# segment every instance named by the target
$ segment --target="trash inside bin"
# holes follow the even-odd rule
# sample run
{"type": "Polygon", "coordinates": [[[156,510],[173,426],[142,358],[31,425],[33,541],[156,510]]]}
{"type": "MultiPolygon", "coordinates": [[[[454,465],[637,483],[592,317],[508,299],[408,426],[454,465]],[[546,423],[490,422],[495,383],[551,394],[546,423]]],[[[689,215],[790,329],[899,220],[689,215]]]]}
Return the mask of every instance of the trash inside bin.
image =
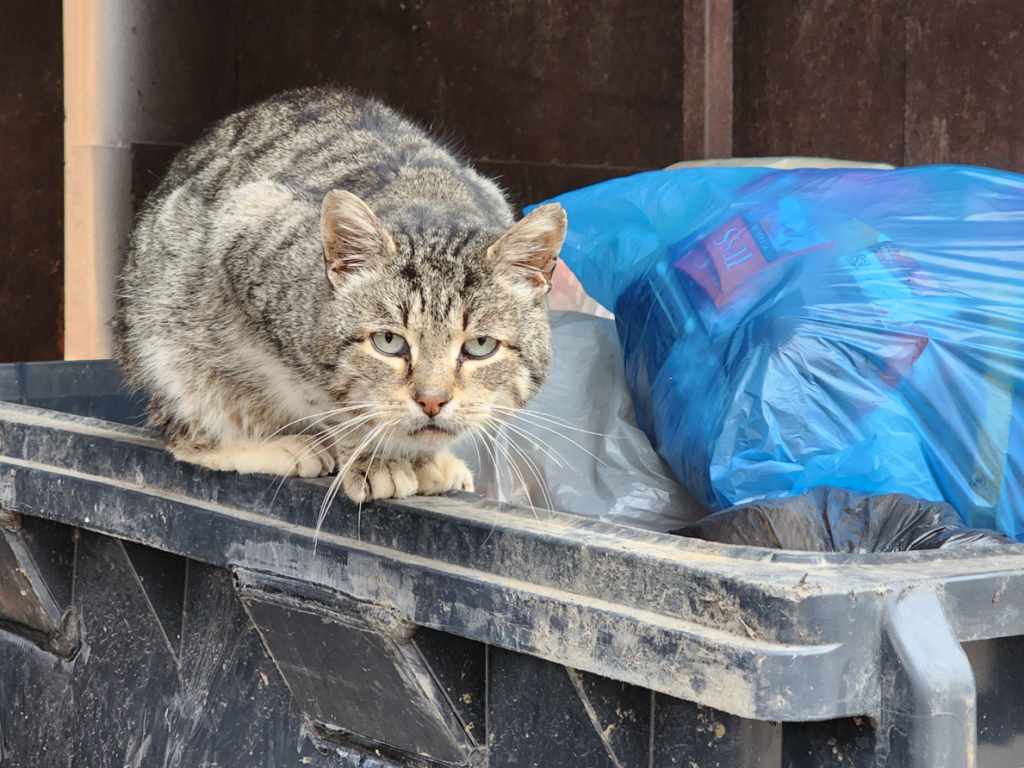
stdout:
{"type": "Polygon", "coordinates": [[[689,492],[713,512],[764,497],[799,494],[822,484],[875,493],[902,493],[950,502],[970,526],[996,529],[1024,541],[1024,176],[975,168],[937,166],[887,171],[837,169],[786,171],[746,168],[705,168],[645,173],[569,193],[556,199],[567,209],[570,229],[562,255],[589,294],[615,314],[640,426],[689,492]]]}
{"type": "Polygon", "coordinates": [[[722,543],[814,552],[873,553],[965,547],[1021,546],[1002,534],[988,530],[967,528],[957,513],[948,503],[923,501],[904,494],[871,495],[833,487],[819,487],[801,495],[756,501],[714,514],[671,532],[677,535],[722,543]]]}

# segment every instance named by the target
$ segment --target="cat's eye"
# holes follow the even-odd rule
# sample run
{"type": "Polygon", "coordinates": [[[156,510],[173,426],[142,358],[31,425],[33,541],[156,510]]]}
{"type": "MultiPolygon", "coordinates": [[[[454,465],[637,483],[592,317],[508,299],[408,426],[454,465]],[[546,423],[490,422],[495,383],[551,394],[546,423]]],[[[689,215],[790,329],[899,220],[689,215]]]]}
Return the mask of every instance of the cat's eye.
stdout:
{"type": "Polygon", "coordinates": [[[466,357],[474,359],[483,359],[489,357],[494,354],[499,345],[498,341],[491,337],[481,336],[466,341],[463,346],[463,352],[466,357]]]}
{"type": "Polygon", "coordinates": [[[408,353],[408,345],[404,337],[392,332],[376,332],[371,337],[371,342],[377,351],[385,355],[392,356],[400,356],[408,353]]]}

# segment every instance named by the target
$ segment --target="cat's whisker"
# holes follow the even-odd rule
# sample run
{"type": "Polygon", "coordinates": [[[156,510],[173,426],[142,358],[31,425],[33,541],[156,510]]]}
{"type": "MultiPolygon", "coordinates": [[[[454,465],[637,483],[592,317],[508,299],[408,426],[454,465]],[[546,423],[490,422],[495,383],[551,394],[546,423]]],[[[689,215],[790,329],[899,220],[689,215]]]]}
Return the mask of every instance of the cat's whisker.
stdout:
{"type": "MultiPolygon", "coordinates": [[[[322,504],[315,529],[313,543],[313,555],[315,559],[319,535],[323,523],[326,518],[326,513],[322,504]]],[[[327,493],[327,498],[332,498],[337,495],[337,490],[342,481],[342,477],[339,473],[334,478],[328,488],[327,493]]],[[[325,506],[329,507],[330,503],[325,506]]]]}
{"type": "Polygon", "coordinates": [[[546,425],[552,425],[559,429],[563,429],[608,440],[617,440],[624,439],[620,436],[610,435],[584,429],[545,418],[534,412],[524,411],[518,411],[501,407],[493,408],[509,419],[520,419],[528,425],[553,431],[557,434],[562,433],[546,425]]]}
{"type": "MultiPolygon", "coordinates": [[[[499,512],[501,502],[500,498],[502,494],[501,480],[502,480],[496,455],[491,449],[486,440],[480,439],[495,471],[495,479],[497,487],[497,493],[499,504],[499,512]]],[[[487,437],[486,432],[482,428],[472,432],[475,441],[479,437],[487,437]]]]}
{"type": "Polygon", "coordinates": [[[371,421],[378,416],[372,413],[360,416],[342,424],[334,426],[324,431],[320,436],[323,441],[330,441],[329,450],[335,447],[350,434],[365,426],[367,422],[371,421]]]}
{"type": "MultiPolygon", "coordinates": [[[[334,451],[340,442],[342,442],[350,436],[354,434],[358,434],[360,429],[366,429],[367,425],[366,422],[354,425],[349,429],[341,431],[335,438],[328,447],[328,451],[334,451]]],[[[377,427],[370,427],[370,431],[356,439],[356,446],[350,451],[356,451],[366,437],[374,431],[377,427]]],[[[342,464],[339,458],[338,465],[342,464]]]]}
{"type": "Polygon", "coordinates": [[[521,456],[534,476],[541,491],[544,499],[545,506],[550,510],[554,510],[555,506],[547,482],[536,461],[514,440],[510,440],[509,445],[511,449],[521,456]]]}
{"type": "Polygon", "coordinates": [[[342,476],[361,455],[365,448],[377,433],[384,429],[388,425],[384,424],[378,424],[372,428],[358,440],[356,445],[351,449],[349,458],[338,474],[342,476]]]}
{"type": "Polygon", "coordinates": [[[519,418],[528,421],[531,417],[538,420],[552,424],[559,427],[573,431],[598,437],[605,439],[614,440],[622,439],[621,436],[617,436],[591,431],[574,426],[569,423],[562,420],[551,417],[547,414],[531,410],[525,410],[517,409],[496,405],[491,405],[491,408],[513,418],[519,418]]]}
{"type": "Polygon", "coordinates": [[[367,415],[333,428],[319,435],[320,444],[328,451],[331,452],[341,443],[351,435],[366,427],[366,424],[374,418],[374,414],[367,415]]]}
{"type": "Polygon", "coordinates": [[[492,435],[484,429],[484,433],[491,437],[494,448],[502,453],[508,463],[508,465],[518,478],[529,500],[530,506],[536,520],[539,521],[539,517],[535,506],[529,492],[529,485],[518,466],[513,460],[507,450],[500,444],[496,435],[492,435]]]}
{"type": "Polygon", "coordinates": [[[261,445],[293,426],[301,423],[310,419],[317,419],[313,424],[301,429],[300,434],[310,428],[328,419],[332,416],[351,411],[360,409],[367,406],[376,404],[371,402],[364,403],[351,403],[345,407],[317,413],[291,421],[269,435],[260,443],[261,445]]]}
{"type": "MultiPolygon", "coordinates": [[[[475,438],[479,434],[480,440],[489,456],[495,471],[495,476],[497,488],[498,504],[498,512],[501,513],[502,480],[502,476],[496,450],[488,442],[494,443],[496,438],[488,433],[484,427],[473,433],[475,438]]],[[[481,546],[485,546],[490,539],[496,527],[496,522],[495,522],[481,546]]],[[[507,495],[514,501],[514,488],[510,487],[507,495]]]]}
{"type": "Polygon", "coordinates": [[[509,440],[508,444],[524,461],[535,478],[540,489],[547,509],[554,510],[554,503],[546,482],[537,464],[527,452],[513,440],[509,440]]]}
{"type": "Polygon", "coordinates": [[[380,427],[377,427],[361,439],[344,466],[340,468],[329,488],[316,518],[316,528],[313,535],[313,542],[315,542],[331,508],[338,496],[338,490],[344,485],[345,477],[353,462],[357,459],[362,448],[367,442],[369,437],[380,427]]]}
{"type": "Polygon", "coordinates": [[[564,467],[572,471],[575,475],[581,479],[585,479],[584,475],[572,462],[553,446],[542,438],[534,434],[528,432],[507,421],[503,421],[500,423],[522,439],[528,441],[541,450],[553,460],[560,468],[564,467]]]}
{"type": "Polygon", "coordinates": [[[321,528],[329,510],[334,501],[348,471],[356,460],[360,457],[363,451],[373,438],[391,424],[382,424],[375,427],[361,439],[352,452],[347,462],[339,471],[335,480],[331,485],[320,509],[315,531],[314,543],[317,539],[321,528]]]}
{"type": "MultiPolygon", "coordinates": [[[[318,419],[311,424],[303,428],[299,433],[305,433],[320,424],[336,416],[344,414],[349,414],[354,411],[364,410],[375,404],[372,403],[354,405],[350,408],[338,409],[324,414],[318,419]]],[[[350,423],[354,419],[364,416],[371,416],[375,415],[373,411],[367,414],[356,414],[337,424],[330,425],[327,429],[330,429],[350,423]]]]}
{"type": "Polygon", "coordinates": [[[327,518],[327,514],[338,495],[338,490],[344,481],[345,473],[351,465],[357,454],[353,452],[347,463],[343,467],[339,467],[338,473],[336,474],[328,487],[327,492],[316,516],[316,526],[313,532],[313,554],[316,554],[316,543],[319,538],[319,532],[323,526],[324,522],[327,518]]]}
{"type": "Polygon", "coordinates": [[[322,432],[327,435],[336,434],[351,426],[360,424],[379,415],[371,412],[354,416],[343,422],[327,426],[322,432]]]}
{"type": "Polygon", "coordinates": [[[384,447],[381,453],[381,461],[384,461],[384,458],[389,455],[392,440],[397,432],[396,425],[392,423],[392,430],[388,433],[384,447]]]}
{"type": "MultiPolygon", "coordinates": [[[[486,428],[490,424],[480,427],[479,433],[486,438],[484,443],[490,452],[492,461],[496,469],[500,469],[499,454],[501,447],[499,444],[500,436],[497,432],[492,433],[486,428]]],[[[515,489],[514,484],[515,478],[512,478],[512,483],[508,490],[509,497],[514,498],[515,489]]],[[[513,473],[516,469],[509,461],[507,465],[513,473]]],[[[507,455],[502,451],[500,455],[507,459],[507,455]]],[[[499,482],[499,494],[501,493],[500,480],[499,482]]]]}
{"type": "Polygon", "coordinates": [[[568,460],[545,441],[535,436],[523,429],[507,421],[499,422],[514,433],[533,444],[533,447],[540,449],[543,452],[561,469],[565,466],[562,462],[568,464],[568,460]]]}
{"type": "MultiPolygon", "coordinates": [[[[497,486],[497,495],[498,513],[501,514],[501,479],[496,460],[491,455],[484,441],[485,450],[491,458],[495,474],[495,479],[497,486]]],[[[475,430],[470,433],[474,441],[474,445],[479,457],[479,442],[481,441],[480,432],[483,430],[475,430]]],[[[494,521],[487,536],[481,544],[481,549],[486,546],[490,539],[496,529],[496,521],[494,521]]]]}
{"type": "Polygon", "coordinates": [[[547,431],[555,435],[577,447],[603,466],[607,468],[612,468],[605,461],[576,441],[568,437],[554,429],[543,425],[533,423],[531,426],[547,431]]]}
{"type": "Polygon", "coordinates": [[[529,441],[533,447],[539,449],[547,455],[559,468],[564,468],[560,460],[565,458],[549,449],[540,441],[536,440],[533,436],[515,427],[507,422],[497,420],[491,417],[492,423],[501,428],[509,429],[511,433],[508,441],[509,445],[527,464],[545,495],[545,502],[549,509],[554,509],[554,504],[546,482],[536,461],[525,448],[518,443],[516,438],[529,441]]]}
{"type": "Polygon", "coordinates": [[[482,468],[483,464],[482,458],[479,447],[475,429],[469,433],[473,440],[473,446],[476,453],[477,459],[477,466],[482,468]]]}
{"type": "Polygon", "coordinates": [[[513,408],[511,407],[494,404],[490,407],[511,411],[517,415],[535,415],[546,419],[556,424],[572,429],[580,429],[571,422],[563,418],[550,413],[536,410],[534,407],[524,408],[513,408]]]}
{"type": "Polygon", "coordinates": [[[380,447],[380,441],[376,439],[373,451],[370,456],[363,477],[357,511],[357,540],[361,542],[361,516],[367,484],[370,483],[370,491],[372,498],[373,490],[372,484],[369,480],[370,474],[373,468],[373,462],[380,447]]]}
{"type": "MultiPolygon", "coordinates": [[[[509,420],[503,420],[503,425],[527,439],[542,449],[549,448],[566,463],[567,467],[573,471],[579,478],[584,479],[584,475],[560,452],[555,449],[550,443],[514,424],[509,420]]],[[[575,441],[544,425],[531,422],[527,419],[526,423],[530,426],[550,432],[573,444],[593,458],[601,465],[609,467],[607,463],[575,441]]],[[[667,482],[675,482],[674,478],[657,471],[651,467],[647,467],[647,471],[656,477],[667,482]]],[[[626,438],[619,436],[610,436],[588,431],[588,434],[613,440],[626,438]]],[[[511,412],[511,415],[520,417],[538,414],[533,411],[511,412]]],[[[548,455],[554,460],[553,456],[545,450],[548,455]]],[[[495,408],[501,410],[502,406],[495,408]]],[[[585,432],[585,430],[576,430],[585,432]]]]}
{"type": "MultiPolygon", "coordinates": [[[[292,476],[290,470],[289,473],[282,474],[275,483],[276,487],[270,505],[272,509],[280,492],[283,487],[286,480],[292,476]]],[[[292,462],[290,469],[291,471],[315,451],[315,447],[309,447],[292,462]]]]}
{"type": "Polygon", "coordinates": [[[508,449],[495,442],[495,447],[502,452],[519,481],[525,492],[529,501],[530,508],[536,521],[539,521],[538,511],[534,503],[533,495],[530,491],[530,487],[522,471],[513,459],[508,449]]]}
{"type": "MultiPolygon", "coordinates": [[[[292,470],[303,461],[317,451],[318,448],[328,452],[332,451],[337,444],[344,438],[345,434],[354,430],[375,415],[367,414],[332,428],[318,436],[309,438],[310,446],[291,463],[292,470]],[[343,434],[328,445],[323,444],[335,436],[339,430],[346,430],[343,434]]],[[[280,491],[290,474],[284,474],[278,479],[274,495],[271,501],[272,508],[280,491]]]]}

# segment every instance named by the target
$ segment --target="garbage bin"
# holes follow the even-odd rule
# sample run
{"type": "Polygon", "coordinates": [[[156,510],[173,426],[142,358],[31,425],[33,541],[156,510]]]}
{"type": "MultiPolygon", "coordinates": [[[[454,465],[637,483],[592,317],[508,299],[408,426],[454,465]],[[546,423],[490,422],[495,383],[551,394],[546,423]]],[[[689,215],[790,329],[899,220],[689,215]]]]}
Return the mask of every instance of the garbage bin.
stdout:
{"type": "Polygon", "coordinates": [[[337,499],[318,537],[314,525],[329,479],[278,479],[213,472],[177,462],[140,427],[143,402],[127,395],[111,362],[0,365],[0,679],[0,766],[197,766],[715,766],[974,766],[998,768],[1024,765],[1024,556],[1016,548],[857,555],[776,551],[683,539],[561,514],[517,508],[467,493],[356,505],[337,499]]]}

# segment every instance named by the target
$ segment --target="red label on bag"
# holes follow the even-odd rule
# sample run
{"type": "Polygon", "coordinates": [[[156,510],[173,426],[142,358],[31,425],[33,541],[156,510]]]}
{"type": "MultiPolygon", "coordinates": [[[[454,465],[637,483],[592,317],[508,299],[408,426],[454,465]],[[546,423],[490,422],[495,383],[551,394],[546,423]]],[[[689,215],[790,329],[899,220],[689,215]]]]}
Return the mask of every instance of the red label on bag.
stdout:
{"type": "MultiPolygon", "coordinates": [[[[809,222],[804,207],[794,200],[786,199],[773,206],[764,207],[733,219],[698,242],[694,247],[675,262],[675,267],[685,273],[707,293],[719,311],[728,306],[738,294],[735,289],[774,262],[834,248],[836,243],[809,222]]],[[[866,245],[876,241],[878,233],[858,223],[846,222],[840,226],[850,230],[850,235],[864,240],[866,245]]],[[[677,255],[670,246],[670,254],[677,255]]]]}
{"type": "Polygon", "coordinates": [[[676,267],[685,273],[704,289],[719,310],[728,305],[736,288],[745,281],[765,268],[768,263],[742,217],[737,217],[707,237],[675,263],[676,267]]]}

